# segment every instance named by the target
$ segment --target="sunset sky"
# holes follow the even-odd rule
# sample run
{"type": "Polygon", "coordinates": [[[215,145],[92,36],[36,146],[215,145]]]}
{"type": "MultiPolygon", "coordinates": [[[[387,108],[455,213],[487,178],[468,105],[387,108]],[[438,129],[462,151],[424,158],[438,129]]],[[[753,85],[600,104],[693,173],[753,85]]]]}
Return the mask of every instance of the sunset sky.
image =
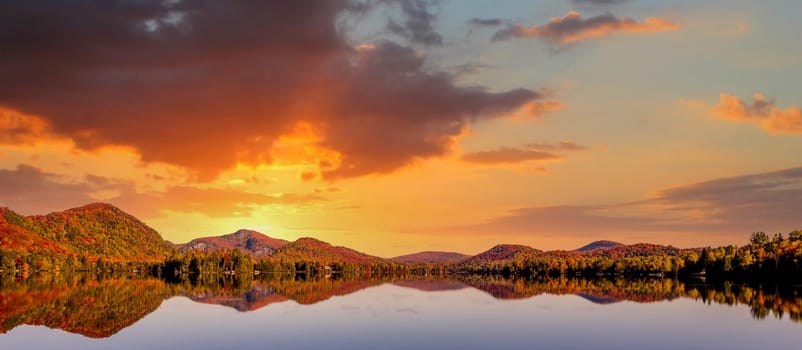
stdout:
{"type": "Polygon", "coordinates": [[[0,1],[0,204],[24,214],[42,214],[94,202],[109,202],[140,218],[174,243],[248,228],[289,240],[309,236],[384,257],[424,250],[444,250],[475,254],[497,243],[525,244],[542,249],[573,249],[597,239],[668,244],[684,247],[745,243],[751,231],[786,232],[802,226],[802,1],[501,0],[225,1],[176,0],[54,1],[0,1]]]}

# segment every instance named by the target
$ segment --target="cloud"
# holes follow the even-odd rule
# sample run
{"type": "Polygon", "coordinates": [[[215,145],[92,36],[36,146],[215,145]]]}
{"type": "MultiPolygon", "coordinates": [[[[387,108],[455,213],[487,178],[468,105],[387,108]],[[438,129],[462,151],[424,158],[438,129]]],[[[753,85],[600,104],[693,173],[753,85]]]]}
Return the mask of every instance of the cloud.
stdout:
{"type": "Polygon", "coordinates": [[[590,239],[617,236],[627,236],[637,240],[671,242],[692,239],[710,244],[709,235],[725,237],[728,242],[744,240],[749,233],[754,231],[785,232],[800,228],[799,210],[802,206],[802,166],[779,171],[715,179],[658,191],[653,197],[636,202],[591,206],[554,206],[521,208],[479,224],[452,228],[447,231],[466,233],[527,235],[537,237],[554,237],[590,239]]]}
{"type": "MultiPolygon", "coordinates": [[[[489,165],[515,164],[533,161],[550,161],[563,159],[562,157],[552,152],[565,151],[572,151],[587,150],[587,148],[570,141],[563,141],[555,144],[543,143],[534,143],[526,145],[522,148],[506,147],[501,147],[494,150],[471,152],[462,156],[461,160],[469,163],[489,165]]],[[[533,170],[536,172],[546,172],[545,168],[540,167],[533,170]]]]}
{"type": "MultiPolygon", "coordinates": [[[[308,125],[316,136],[313,145],[332,157],[307,160],[332,164],[320,173],[327,180],[391,172],[418,161],[447,154],[464,128],[477,120],[502,117],[542,98],[542,94],[523,88],[492,92],[480,86],[458,86],[452,74],[425,68],[426,57],[409,47],[383,40],[356,46],[349,42],[346,29],[338,25],[344,18],[365,13],[365,8],[343,0],[326,0],[253,2],[144,0],[132,1],[66,3],[60,1],[0,2],[0,13],[5,14],[0,36],[0,86],[14,86],[0,90],[0,106],[41,118],[52,134],[72,139],[78,149],[93,150],[110,144],[134,148],[145,162],[161,162],[184,167],[206,181],[239,164],[255,165],[272,163],[274,143],[283,136],[294,134],[299,124],[308,125]]],[[[411,42],[426,41],[426,25],[433,23],[426,3],[417,1],[401,1],[411,42]]],[[[31,129],[6,127],[2,138],[17,143],[31,129]]]]}
{"type": "Polygon", "coordinates": [[[461,76],[479,73],[485,69],[494,68],[495,66],[488,64],[477,62],[467,62],[467,63],[456,65],[451,68],[455,76],[461,76]]]}
{"type": "Polygon", "coordinates": [[[492,27],[499,26],[505,23],[504,19],[496,18],[473,18],[466,21],[470,26],[483,27],[492,27]]]}
{"type": "Polygon", "coordinates": [[[582,5],[601,6],[606,6],[620,4],[626,2],[630,0],[571,0],[573,3],[582,5]]]}
{"type": "Polygon", "coordinates": [[[799,107],[793,106],[783,109],[775,107],[775,101],[772,99],[768,99],[761,94],[756,94],[752,96],[753,101],[749,103],[736,96],[728,94],[721,94],[719,103],[713,107],[712,112],[716,117],[727,120],[758,123],[765,131],[780,133],[794,133],[798,134],[802,133],[802,111],[799,107]]]}
{"type": "Polygon", "coordinates": [[[325,198],[317,194],[297,194],[287,193],[274,195],[216,188],[199,188],[187,186],[172,186],[161,192],[136,192],[133,182],[113,179],[87,174],[83,179],[72,180],[60,175],[45,172],[38,168],[27,164],[19,164],[15,170],[0,169],[0,206],[6,206],[23,214],[38,214],[80,206],[90,202],[102,201],[111,203],[141,218],[148,218],[161,216],[165,210],[188,213],[197,213],[212,217],[248,216],[260,206],[271,205],[298,205],[309,204],[325,201],[325,198]]]}
{"type": "Polygon", "coordinates": [[[625,33],[643,33],[679,30],[679,25],[673,22],[656,17],[647,17],[641,22],[627,18],[620,19],[608,13],[584,19],[579,13],[572,11],[562,17],[552,18],[547,24],[539,26],[526,26],[518,24],[511,24],[492,35],[491,41],[502,41],[517,38],[539,37],[553,44],[565,44],[578,42],[583,40],[608,36],[618,32],[625,33]]]}
{"type": "Polygon", "coordinates": [[[138,216],[146,218],[162,216],[164,211],[171,211],[187,213],[198,213],[210,217],[248,217],[257,209],[262,206],[275,205],[302,205],[325,201],[325,197],[315,194],[296,194],[288,193],[272,195],[261,193],[246,192],[230,189],[208,188],[200,188],[185,186],[169,187],[165,192],[153,193],[134,193],[128,192],[107,200],[111,203],[119,205],[125,210],[129,210],[138,216]]]}
{"type": "Polygon", "coordinates": [[[49,136],[48,123],[41,118],[22,114],[14,110],[3,108],[0,105],[0,144],[32,144],[42,138],[49,136]]]}
{"type": "Polygon", "coordinates": [[[302,181],[309,181],[314,180],[318,178],[318,173],[316,172],[301,172],[299,176],[302,181]]]}
{"type": "Polygon", "coordinates": [[[409,40],[412,43],[427,46],[438,46],[443,44],[443,37],[433,28],[437,18],[436,14],[430,12],[429,9],[430,2],[426,0],[384,0],[389,3],[396,3],[400,6],[401,12],[405,18],[403,22],[399,23],[391,18],[389,18],[386,27],[389,31],[409,40]]]}
{"type": "Polygon", "coordinates": [[[588,150],[588,147],[580,145],[576,143],[569,141],[562,141],[553,144],[547,143],[532,143],[525,146],[532,149],[542,150],[559,151],[581,151],[588,150]]]}
{"type": "Polygon", "coordinates": [[[524,149],[507,147],[502,147],[495,150],[473,152],[465,154],[462,158],[463,161],[470,163],[495,165],[493,164],[512,164],[530,161],[539,161],[558,160],[562,158],[552,153],[528,149],[524,149]]]}
{"type": "Polygon", "coordinates": [[[99,189],[90,183],[69,183],[61,176],[45,172],[38,168],[27,164],[18,164],[15,170],[0,169],[0,206],[5,206],[21,213],[31,214],[43,211],[53,211],[77,206],[96,201],[89,194],[99,189]]]}

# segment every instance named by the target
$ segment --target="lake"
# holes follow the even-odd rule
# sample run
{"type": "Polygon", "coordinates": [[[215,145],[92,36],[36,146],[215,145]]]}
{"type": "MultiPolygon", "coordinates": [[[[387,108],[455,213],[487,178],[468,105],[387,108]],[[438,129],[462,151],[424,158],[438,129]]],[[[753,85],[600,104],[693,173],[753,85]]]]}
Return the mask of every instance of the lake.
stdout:
{"type": "Polygon", "coordinates": [[[711,283],[662,279],[508,279],[499,277],[457,276],[437,279],[416,277],[305,278],[301,276],[275,275],[237,278],[213,276],[167,282],[146,277],[73,275],[69,276],[40,275],[24,278],[4,277],[0,286],[0,343],[2,349],[464,349],[797,349],[802,340],[802,290],[797,286],[750,286],[732,283],[711,283]]]}

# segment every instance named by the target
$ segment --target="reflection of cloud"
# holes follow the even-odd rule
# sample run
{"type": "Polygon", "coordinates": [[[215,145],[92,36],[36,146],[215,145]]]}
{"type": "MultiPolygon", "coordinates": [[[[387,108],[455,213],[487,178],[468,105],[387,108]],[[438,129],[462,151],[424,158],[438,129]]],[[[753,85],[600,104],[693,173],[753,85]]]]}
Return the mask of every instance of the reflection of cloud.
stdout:
{"type": "Polygon", "coordinates": [[[796,230],[801,224],[799,210],[802,206],[802,168],[793,168],[779,171],[710,180],[660,191],[652,198],[630,203],[594,206],[560,206],[520,208],[480,224],[448,228],[448,232],[487,234],[512,234],[582,238],[603,237],[612,234],[626,234],[647,237],[656,233],[671,233],[677,235],[695,236],[707,234],[728,235],[732,238],[741,239],[750,232],[757,231],[778,232],[796,230]]]}
{"type": "Polygon", "coordinates": [[[500,41],[518,38],[538,37],[554,44],[564,44],[582,41],[587,39],[605,37],[617,33],[643,33],[679,30],[679,25],[673,22],[656,17],[647,17],[641,22],[627,18],[620,19],[609,13],[587,18],[583,18],[579,13],[572,11],[562,17],[554,17],[546,24],[538,26],[526,26],[519,24],[510,24],[505,28],[498,31],[492,37],[492,41],[500,41]]]}
{"type": "Polygon", "coordinates": [[[397,313],[407,313],[416,314],[420,313],[415,309],[413,308],[399,308],[394,311],[397,313]]]}
{"type": "Polygon", "coordinates": [[[360,306],[344,305],[339,308],[343,311],[352,313],[356,313],[361,311],[361,307],[360,306]]]}

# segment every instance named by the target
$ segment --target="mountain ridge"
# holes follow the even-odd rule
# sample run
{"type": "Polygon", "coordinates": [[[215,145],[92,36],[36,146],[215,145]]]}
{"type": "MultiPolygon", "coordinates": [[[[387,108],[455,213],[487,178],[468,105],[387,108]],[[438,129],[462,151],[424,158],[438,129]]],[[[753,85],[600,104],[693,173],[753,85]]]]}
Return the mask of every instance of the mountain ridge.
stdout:
{"type": "Polygon", "coordinates": [[[257,231],[246,229],[240,229],[232,233],[216,236],[210,236],[197,238],[183,244],[174,245],[182,252],[196,251],[207,252],[218,250],[237,248],[249,253],[253,258],[260,258],[271,254],[278,248],[290,242],[289,241],[270,237],[257,231]]]}
{"type": "Polygon", "coordinates": [[[598,249],[609,249],[616,248],[621,246],[625,246],[625,244],[613,241],[607,240],[598,240],[590,243],[574,250],[576,252],[582,252],[580,253],[592,251],[598,249]]]}
{"type": "Polygon", "coordinates": [[[157,231],[135,217],[110,204],[104,203],[90,203],[86,205],[42,215],[23,216],[6,207],[0,207],[0,249],[13,252],[47,252],[59,256],[85,256],[91,261],[102,258],[112,261],[160,261],[173,251],[185,252],[198,251],[206,253],[231,249],[240,249],[256,260],[266,258],[276,261],[300,261],[330,263],[348,263],[363,264],[389,262],[405,264],[430,263],[455,263],[467,265],[472,263],[493,262],[505,262],[543,257],[565,258],[584,256],[602,256],[614,258],[650,255],[676,255],[683,251],[675,247],[644,243],[628,245],[606,240],[595,241],[572,251],[555,250],[545,251],[521,244],[499,244],[472,256],[454,252],[436,251],[425,251],[388,258],[383,258],[309,237],[300,238],[293,242],[270,237],[257,231],[246,229],[241,229],[229,234],[196,238],[184,244],[173,244],[165,240],[157,231]]]}

